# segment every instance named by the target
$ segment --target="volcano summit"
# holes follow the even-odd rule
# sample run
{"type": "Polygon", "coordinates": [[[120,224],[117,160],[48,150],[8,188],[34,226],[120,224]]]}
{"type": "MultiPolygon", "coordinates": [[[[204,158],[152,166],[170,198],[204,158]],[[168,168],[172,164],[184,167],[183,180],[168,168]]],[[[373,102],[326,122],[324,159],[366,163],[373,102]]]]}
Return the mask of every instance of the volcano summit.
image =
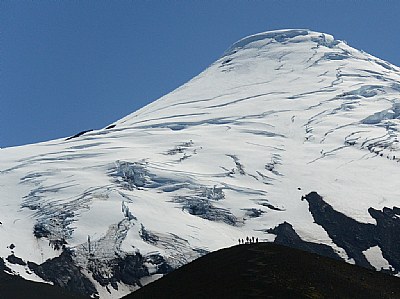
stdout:
{"type": "Polygon", "coordinates": [[[298,29],[272,31],[249,36],[232,45],[223,56],[198,76],[169,94],[101,130],[80,133],[70,138],[0,150],[0,255],[8,272],[30,280],[52,283],[78,293],[106,298],[118,298],[209,252],[238,243],[238,239],[253,236],[264,242],[275,242],[398,275],[400,267],[400,192],[397,184],[400,179],[400,68],[351,47],[327,34],[298,29]]]}

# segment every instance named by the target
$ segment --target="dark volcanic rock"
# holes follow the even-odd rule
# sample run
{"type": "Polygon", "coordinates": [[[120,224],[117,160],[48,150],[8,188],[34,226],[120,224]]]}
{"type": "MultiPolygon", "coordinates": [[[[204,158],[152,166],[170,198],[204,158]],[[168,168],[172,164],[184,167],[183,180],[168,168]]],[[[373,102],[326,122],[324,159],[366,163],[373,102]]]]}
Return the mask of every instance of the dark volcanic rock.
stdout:
{"type": "Polygon", "coordinates": [[[302,250],[339,260],[341,260],[340,256],[336,254],[332,248],[324,244],[320,244],[309,242],[302,240],[298,234],[296,233],[291,224],[285,222],[272,229],[267,231],[270,233],[276,234],[277,236],[274,242],[275,243],[302,250]]]}
{"type": "Polygon", "coordinates": [[[65,139],[67,141],[81,136],[85,134],[86,133],[93,131],[91,128],[90,130],[88,130],[82,131],[72,136],[65,139]]]}
{"type": "Polygon", "coordinates": [[[138,284],[136,285],[142,286],[139,280],[142,277],[149,275],[148,270],[144,267],[143,263],[143,259],[141,255],[135,254],[137,255],[129,255],[124,258],[118,259],[118,266],[116,274],[116,278],[119,278],[123,283],[131,285],[138,284]]]}
{"type": "Polygon", "coordinates": [[[106,129],[111,129],[116,127],[116,124],[113,124],[108,126],[107,125],[106,129]]]}
{"type": "Polygon", "coordinates": [[[65,249],[60,256],[49,260],[39,265],[32,262],[28,262],[28,266],[33,272],[46,281],[52,282],[56,285],[75,293],[79,293],[84,295],[89,296],[97,297],[97,291],[91,281],[81,273],[79,268],[75,265],[71,257],[71,253],[65,249]]]}
{"type": "Polygon", "coordinates": [[[0,298],[19,299],[27,299],[25,298],[34,299],[52,298],[63,299],[79,299],[90,298],[74,293],[70,292],[62,288],[48,284],[40,283],[26,280],[19,276],[15,275],[8,274],[7,272],[11,273],[12,271],[5,265],[4,260],[0,257],[0,298]]]}
{"type": "Polygon", "coordinates": [[[0,273],[1,273],[5,272],[3,271],[12,272],[12,270],[6,266],[4,261],[1,257],[0,259],[0,273]]]}
{"type": "Polygon", "coordinates": [[[368,210],[370,214],[377,222],[375,233],[375,238],[378,244],[381,249],[383,256],[396,270],[396,272],[400,272],[400,217],[397,215],[400,215],[400,209],[395,207],[392,209],[388,208],[384,208],[383,211],[376,210],[372,208],[368,210]]]}
{"type": "Polygon", "coordinates": [[[305,197],[309,204],[309,209],[316,223],[322,226],[326,231],[335,244],[344,249],[349,257],[354,259],[357,265],[363,266],[367,268],[373,268],[362,252],[373,246],[378,245],[374,239],[375,231],[375,226],[371,224],[360,223],[353,219],[341,213],[336,211],[328,204],[316,192],[312,192],[305,197]]]}
{"type": "Polygon", "coordinates": [[[156,265],[157,269],[157,274],[167,274],[173,271],[174,270],[165,260],[161,255],[157,254],[153,254],[146,257],[147,261],[154,265],[156,265]]]}
{"type": "Polygon", "coordinates": [[[357,265],[363,266],[369,268],[373,268],[364,256],[363,252],[371,247],[379,245],[384,257],[390,263],[396,273],[400,272],[400,209],[396,207],[392,209],[385,207],[382,211],[371,208],[368,211],[371,216],[376,219],[377,225],[366,223],[361,223],[333,209],[329,204],[324,201],[322,197],[315,192],[312,192],[305,197],[309,204],[309,209],[316,223],[322,226],[327,232],[335,244],[344,249],[350,258],[354,259],[357,265]]]}
{"type": "Polygon", "coordinates": [[[13,254],[7,257],[7,261],[12,264],[17,264],[25,266],[26,264],[21,258],[17,257],[13,254]]]}

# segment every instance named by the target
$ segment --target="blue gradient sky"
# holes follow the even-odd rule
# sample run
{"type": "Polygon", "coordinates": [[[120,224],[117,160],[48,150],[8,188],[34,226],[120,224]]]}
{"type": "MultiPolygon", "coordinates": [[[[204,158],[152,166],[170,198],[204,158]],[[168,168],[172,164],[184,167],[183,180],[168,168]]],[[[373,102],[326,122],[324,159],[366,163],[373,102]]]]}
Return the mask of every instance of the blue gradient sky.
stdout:
{"type": "Polygon", "coordinates": [[[91,1],[31,0],[0,0],[0,147],[26,144],[68,136],[84,130],[102,128],[178,87],[196,75],[214,61],[235,41],[245,36],[263,31],[286,28],[306,28],[332,34],[338,39],[345,40],[352,46],[400,66],[400,17],[400,1],[393,0],[293,1],[205,1],[115,1],[95,0],[91,1]]]}

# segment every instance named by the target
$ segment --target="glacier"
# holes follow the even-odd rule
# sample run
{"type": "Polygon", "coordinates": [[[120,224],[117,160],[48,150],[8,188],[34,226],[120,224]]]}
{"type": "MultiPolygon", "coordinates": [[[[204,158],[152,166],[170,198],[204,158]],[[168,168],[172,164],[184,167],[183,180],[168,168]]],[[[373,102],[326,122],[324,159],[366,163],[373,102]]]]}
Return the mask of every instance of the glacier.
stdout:
{"type": "Polygon", "coordinates": [[[26,279],[55,284],[93,297],[118,298],[209,252],[237,244],[238,239],[253,236],[264,242],[277,242],[397,275],[400,270],[400,195],[397,184],[400,178],[400,68],[348,45],[328,34],[304,29],[288,29],[255,34],[236,42],[215,62],[199,75],[169,94],[101,130],[84,131],[68,138],[0,150],[0,256],[12,273],[26,279]]]}

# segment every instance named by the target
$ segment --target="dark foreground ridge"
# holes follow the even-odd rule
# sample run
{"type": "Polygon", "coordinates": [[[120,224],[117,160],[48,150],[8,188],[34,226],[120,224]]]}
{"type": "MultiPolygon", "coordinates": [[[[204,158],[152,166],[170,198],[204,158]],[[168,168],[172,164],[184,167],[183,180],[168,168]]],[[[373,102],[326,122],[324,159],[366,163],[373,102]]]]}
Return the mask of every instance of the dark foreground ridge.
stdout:
{"type": "Polygon", "coordinates": [[[364,298],[400,298],[400,278],[333,259],[271,243],[256,243],[258,244],[240,245],[214,252],[198,259],[180,268],[160,279],[123,298],[127,299],[142,298],[364,298]]]}
{"type": "Polygon", "coordinates": [[[30,281],[25,280],[19,276],[7,274],[3,271],[11,271],[5,265],[3,260],[0,258],[0,298],[15,299],[27,299],[25,298],[34,299],[54,298],[61,299],[80,299],[89,298],[78,294],[72,293],[60,287],[48,284],[30,281]]]}

